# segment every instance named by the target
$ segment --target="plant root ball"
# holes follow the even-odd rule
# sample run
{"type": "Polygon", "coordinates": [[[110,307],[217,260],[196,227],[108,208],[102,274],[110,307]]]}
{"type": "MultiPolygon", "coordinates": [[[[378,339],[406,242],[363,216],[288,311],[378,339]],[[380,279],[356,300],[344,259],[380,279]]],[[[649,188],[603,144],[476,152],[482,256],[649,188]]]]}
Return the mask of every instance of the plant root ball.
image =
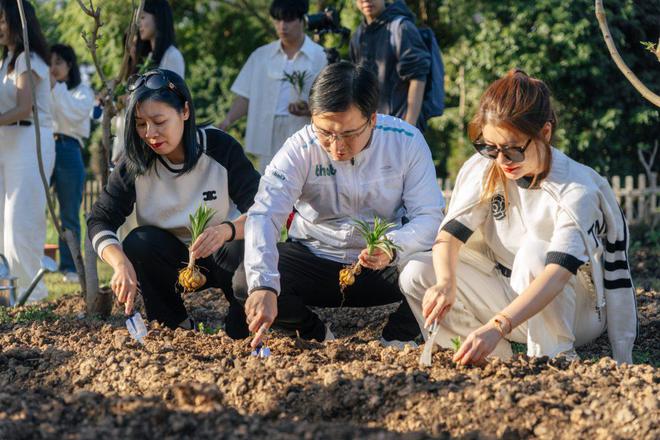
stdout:
{"type": "Polygon", "coordinates": [[[186,267],[179,271],[178,282],[183,288],[185,293],[187,293],[195,291],[202,287],[207,281],[205,275],[201,273],[200,268],[196,265],[190,267],[186,267]]]}

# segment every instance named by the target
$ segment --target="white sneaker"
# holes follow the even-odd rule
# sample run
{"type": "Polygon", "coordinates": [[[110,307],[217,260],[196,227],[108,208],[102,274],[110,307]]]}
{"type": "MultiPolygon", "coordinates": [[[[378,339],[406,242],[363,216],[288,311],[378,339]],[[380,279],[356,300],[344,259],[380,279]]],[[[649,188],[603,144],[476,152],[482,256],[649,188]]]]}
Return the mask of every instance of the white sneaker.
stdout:
{"type": "Polygon", "coordinates": [[[336,339],[334,335],[330,329],[330,327],[327,323],[326,326],[325,324],[326,330],[324,342],[330,341],[334,341],[336,339]]]}
{"type": "Polygon", "coordinates": [[[393,347],[399,350],[403,350],[407,346],[412,347],[410,348],[414,349],[418,348],[418,344],[412,340],[406,341],[395,340],[387,341],[381,336],[379,339],[380,344],[385,348],[389,347],[393,347]]]}
{"type": "Polygon", "coordinates": [[[63,276],[63,282],[70,283],[78,283],[80,282],[79,277],[79,275],[75,272],[66,272],[63,276]]]}

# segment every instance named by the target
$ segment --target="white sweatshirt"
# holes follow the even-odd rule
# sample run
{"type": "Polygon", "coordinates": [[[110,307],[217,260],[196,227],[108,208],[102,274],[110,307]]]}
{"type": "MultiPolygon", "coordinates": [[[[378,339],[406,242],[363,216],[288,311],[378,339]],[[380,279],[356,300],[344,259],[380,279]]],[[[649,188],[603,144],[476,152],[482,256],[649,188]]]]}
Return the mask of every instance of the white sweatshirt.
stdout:
{"type": "Polygon", "coordinates": [[[401,248],[396,258],[403,260],[413,253],[430,249],[443,216],[444,199],[437,183],[434,166],[429,148],[422,134],[414,127],[399,119],[379,114],[370,144],[351,161],[333,161],[319,143],[310,124],[290,137],[268,167],[261,181],[254,205],[249,211],[246,225],[245,264],[249,292],[261,288],[280,292],[277,244],[282,226],[295,205],[296,213],[289,231],[289,238],[306,246],[318,257],[346,264],[355,262],[365,243],[354,225],[354,219],[373,222],[375,216],[396,224],[396,228],[386,235],[401,248]]]}
{"type": "Polygon", "coordinates": [[[54,121],[54,133],[60,133],[75,138],[82,144],[82,140],[90,136],[90,115],[94,105],[94,96],[92,90],[82,83],[69,91],[65,82],[59,82],[51,89],[52,103],[51,107],[54,121]]]}

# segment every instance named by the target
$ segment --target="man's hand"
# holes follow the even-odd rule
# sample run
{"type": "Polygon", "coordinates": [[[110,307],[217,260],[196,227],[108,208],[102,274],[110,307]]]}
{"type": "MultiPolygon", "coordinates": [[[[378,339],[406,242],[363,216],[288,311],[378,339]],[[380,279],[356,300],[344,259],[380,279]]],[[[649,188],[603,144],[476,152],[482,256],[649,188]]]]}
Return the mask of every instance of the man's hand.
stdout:
{"type": "Polygon", "coordinates": [[[363,249],[358,258],[362,266],[374,270],[381,270],[388,266],[391,261],[391,259],[386,253],[379,249],[375,249],[370,256],[368,249],[363,249]]]}
{"type": "Polygon", "coordinates": [[[312,116],[307,101],[302,101],[298,101],[289,104],[288,109],[290,113],[296,116],[312,116]]]}
{"type": "Polygon", "coordinates": [[[277,295],[273,292],[269,290],[256,290],[249,295],[245,305],[245,310],[249,331],[255,334],[251,342],[251,347],[254,349],[260,344],[267,330],[270,328],[276,317],[278,312],[277,307],[277,295]]]}

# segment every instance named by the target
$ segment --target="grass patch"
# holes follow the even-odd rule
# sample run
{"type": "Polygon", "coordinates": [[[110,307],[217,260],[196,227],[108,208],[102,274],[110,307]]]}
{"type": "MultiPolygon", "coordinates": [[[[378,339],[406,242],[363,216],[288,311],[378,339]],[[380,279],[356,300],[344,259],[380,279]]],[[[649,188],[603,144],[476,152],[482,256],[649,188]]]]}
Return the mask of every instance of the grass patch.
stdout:
{"type": "Polygon", "coordinates": [[[526,344],[514,342],[511,342],[511,347],[514,354],[526,354],[527,350],[526,344]]]}
{"type": "Polygon", "coordinates": [[[5,307],[0,307],[0,325],[13,324],[28,324],[32,322],[49,322],[58,319],[58,317],[53,311],[51,307],[45,307],[38,305],[30,305],[15,311],[5,307]]]}
{"type": "MultiPolygon", "coordinates": [[[[49,293],[48,300],[52,301],[57,299],[64,295],[75,294],[80,293],[80,285],[77,283],[68,283],[63,281],[63,276],[60,272],[45,274],[44,281],[49,293]]],[[[97,268],[100,286],[109,284],[111,278],[113,273],[112,268],[101,260],[97,260],[97,268]]],[[[58,244],[58,235],[49,215],[47,218],[47,237],[46,242],[49,244],[58,244]]],[[[80,216],[81,226],[81,236],[85,238],[86,230],[86,223],[82,212],[80,216]]],[[[82,242],[82,251],[84,255],[84,239],[82,242]]]]}
{"type": "Polygon", "coordinates": [[[214,327],[210,325],[206,325],[202,322],[198,322],[197,328],[199,332],[204,334],[211,335],[217,334],[220,330],[222,328],[218,327],[214,327]]]}

